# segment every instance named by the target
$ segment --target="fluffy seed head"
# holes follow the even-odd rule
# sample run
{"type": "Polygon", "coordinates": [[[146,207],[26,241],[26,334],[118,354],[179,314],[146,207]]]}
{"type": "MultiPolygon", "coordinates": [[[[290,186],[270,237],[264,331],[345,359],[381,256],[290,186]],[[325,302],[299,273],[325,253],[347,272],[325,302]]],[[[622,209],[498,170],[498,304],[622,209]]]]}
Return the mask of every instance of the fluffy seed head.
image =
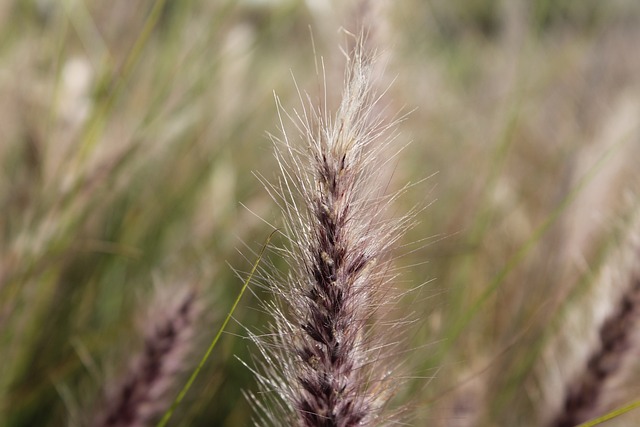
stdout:
{"type": "Polygon", "coordinates": [[[287,247],[280,251],[289,262],[290,272],[287,277],[270,277],[269,282],[276,299],[265,307],[274,317],[271,334],[261,337],[253,336],[265,359],[259,363],[257,375],[266,399],[253,399],[264,425],[333,426],[342,427],[384,424],[385,417],[382,410],[390,398],[389,372],[385,362],[394,344],[385,341],[386,333],[375,323],[384,313],[385,304],[393,299],[389,283],[387,252],[406,225],[406,220],[387,220],[384,211],[394,197],[384,195],[381,183],[381,170],[385,164],[384,152],[392,139],[378,107],[372,72],[372,61],[359,44],[349,58],[342,101],[334,120],[309,103],[290,117],[300,133],[300,142],[294,142],[285,132],[283,138],[275,140],[276,154],[281,170],[279,184],[267,186],[284,213],[287,247]]]}
{"type": "Polygon", "coordinates": [[[132,361],[130,369],[123,381],[118,385],[106,385],[111,387],[102,403],[103,409],[97,411],[97,415],[91,425],[108,427],[142,427],[151,425],[168,407],[171,401],[170,391],[174,389],[177,378],[186,368],[186,358],[192,347],[194,325],[199,309],[196,291],[192,289],[175,297],[170,306],[154,314],[145,326],[148,328],[144,336],[144,348],[132,361]]]}
{"type": "Polygon", "coordinates": [[[555,412],[549,426],[560,427],[574,426],[604,413],[617,403],[613,397],[615,393],[615,385],[628,375],[633,366],[634,358],[640,344],[637,331],[640,324],[640,214],[636,216],[626,231],[626,244],[619,249],[613,252],[593,286],[593,304],[588,316],[588,321],[582,324],[594,329],[593,339],[588,341],[590,346],[583,350],[581,360],[574,364],[579,367],[564,385],[562,392],[561,405],[555,412]]]}

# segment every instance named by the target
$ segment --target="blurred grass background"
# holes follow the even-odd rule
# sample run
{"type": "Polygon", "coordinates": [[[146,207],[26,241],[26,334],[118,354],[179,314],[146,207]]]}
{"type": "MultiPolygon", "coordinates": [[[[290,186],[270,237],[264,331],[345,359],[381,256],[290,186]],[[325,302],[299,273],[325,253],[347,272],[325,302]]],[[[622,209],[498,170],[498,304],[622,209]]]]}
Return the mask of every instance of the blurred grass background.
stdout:
{"type": "MultiPolygon", "coordinates": [[[[266,132],[278,133],[274,90],[288,109],[300,105],[293,81],[313,94],[320,89],[314,61],[325,58],[330,99],[341,94],[344,28],[356,32],[361,21],[371,29],[371,41],[387,61],[385,75],[393,83],[386,97],[393,109],[416,110],[400,125],[400,143],[413,142],[400,155],[393,180],[394,189],[438,173],[398,202],[398,213],[432,202],[404,241],[436,240],[398,259],[404,273],[397,286],[410,288],[432,279],[411,302],[420,326],[411,336],[406,390],[397,396],[398,403],[407,403],[416,425],[539,425],[552,409],[553,395],[545,388],[546,374],[572,358],[549,352],[545,345],[562,325],[563,311],[585,290],[607,251],[618,241],[622,224],[638,204],[640,137],[640,4],[633,0],[597,1],[512,0],[357,2],[278,0],[112,0],[2,0],[0,10],[0,426],[82,425],[100,401],[101,389],[124,373],[132,353],[142,345],[136,326],[155,294],[177,286],[200,286],[206,306],[200,324],[201,345],[210,340],[243,284],[228,265],[245,272],[271,229],[262,219],[278,225],[278,212],[252,171],[273,179],[278,174],[266,132]]],[[[230,328],[170,425],[250,426],[251,411],[241,390],[256,390],[252,375],[233,355],[248,361],[251,350],[238,323],[230,328]]],[[[240,324],[253,329],[269,320],[258,308],[256,297],[265,297],[256,287],[233,315],[240,324]]],[[[620,393],[624,402],[640,390],[632,383],[620,393]]]]}

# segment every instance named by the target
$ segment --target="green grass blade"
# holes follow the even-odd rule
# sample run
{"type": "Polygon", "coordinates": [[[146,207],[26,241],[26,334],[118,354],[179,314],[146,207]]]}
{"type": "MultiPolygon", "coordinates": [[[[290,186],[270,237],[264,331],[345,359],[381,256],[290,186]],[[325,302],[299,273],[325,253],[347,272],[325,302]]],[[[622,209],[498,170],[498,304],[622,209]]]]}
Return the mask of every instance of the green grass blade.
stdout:
{"type": "MultiPolygon", "coordinates": [[[[154,4],[131,50],[126,57],[113,91],[111,91],[104,102],[98,105],[95,113],[88,122],[86,130],[82,140],[82,144],[78,153],[80,161],[85,159],[98,141],[100,132],[102,131],[106,121],[106,118],[111,111],[118,98],[123,92],[135,67],[138,63],[143,50],[160,19],[166,2],[166,0],[157,0],[154,4]]],[[[109,64],[111,68],[115,64],[109,64]]]]}
{"type": "Polygon", "coordinates": [[[617,417],[633,410],[640,408],[640,399],[622,407],[616,409],[602,416],[590,421],[580,424],[579,427],[590,427],[595,426],[617,417]]]}

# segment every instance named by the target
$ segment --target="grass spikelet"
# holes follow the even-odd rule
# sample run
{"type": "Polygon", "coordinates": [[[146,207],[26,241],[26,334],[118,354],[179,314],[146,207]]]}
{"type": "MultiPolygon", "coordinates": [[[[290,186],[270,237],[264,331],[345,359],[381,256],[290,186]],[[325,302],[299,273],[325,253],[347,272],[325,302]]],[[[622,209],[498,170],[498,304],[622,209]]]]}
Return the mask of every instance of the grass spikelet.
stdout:
{"type": "Polygon", "coordinates": [[[550,425],[556,427],[568,427],[577,425],[602,414],[620,402],[615,401],[615,387],[631,372],[633,355],[638,350],[637,329],[640,323],[640,222],[637,216],[632,223],[628,235],[628,243],[619,251],[614,251],[612,260],[606,264],[599,278],[595,283],[595,291],[598,295],[598,304],[605,306],[595,308],[592,315],[597,331],[597,337],[588,351],[582,368],[565,388],[562,405],[550,425]]]}
{"type": "Polygon", "coordinates": [[[287,247],[281,250],[291,267],[288,277],[271,277],[270,282],[276,301],[265,306],[275,319],[270,333],[264,337],[253,336],[264,358],[259,367],[258,378],[266,398],[253,399],[263,425],[328,426],[354,426],[383,425],[388,418],[383,411],[392,394],[388,362],[394,344],[384,340],[386,335],[376,324],[385,313],[385,305],[393,300],[388,265],[388,251],[406,225],[406,220],[385,220],[385,211],[393,197],[384,196],[380,181],[384,150],[393,139],[377,105],[372,73],[372,58],[359,43],[349,57],[342,100],[334,120],[311,105],[290,117],[299,131],[301,144],[294,143],[285,133],[283,138],[275,141],[276,153],[282,173],[279,185],[268,187],[284,213],[287,247]]]}
{"type": "Polygon", "coordinates": [[[175,298],[169,307],[154,314],[155,318],[149,319],[144,337],[144,348],[133,360],[127,374],[119,385],[108,391],[101,410],[91,425],[95,426],[130,427],[150,426],[169,406],[178,376],[186,369],[186,359],[192,347],[194,324],[199,308],[196,290],[190,289],[175,298]]]}

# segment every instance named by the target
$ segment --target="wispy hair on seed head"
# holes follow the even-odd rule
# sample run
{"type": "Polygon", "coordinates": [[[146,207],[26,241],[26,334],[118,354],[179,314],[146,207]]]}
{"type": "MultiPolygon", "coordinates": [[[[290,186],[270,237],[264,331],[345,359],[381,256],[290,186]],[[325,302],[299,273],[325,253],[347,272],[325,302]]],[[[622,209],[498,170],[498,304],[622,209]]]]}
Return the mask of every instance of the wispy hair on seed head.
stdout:
{"type": "Polygon", "coordinates": [[[283,213],[286,244],[276,252],[285,256],[290,268],[287,277],[272,273],[268,280],[275,299],[263,305],[273,318],[268,334],[252,336],[262,354],[255,371],[261,388],[260,396],[251,395],[261,425],[333,426],[382,425],[392,420],[386,408],[393,393],[389,359],[398,343],[387,339],[394,327],[376,325],[385,315],[387,305],[394,300],[388,256],[390,249],[407,226],[408,218],[388,219],[387,210],[395,196],[386,194],[382,171],[391,155],[386,152],[396,135],[389,131],[396,124],[386,122],[373,75],[373,54],[364,50],[361,38],[348,57],[341,103],[334,117],[330,117],[326,109],[315,107],[307,95],[301,96],[302,109],[287,115],[277,100],[283,137],[273,137],[280,173],[277,184],[264,183],[283,213]],[[295,139],[285,131],[285,116],[293,123],[299,134],[295,139]]]}

